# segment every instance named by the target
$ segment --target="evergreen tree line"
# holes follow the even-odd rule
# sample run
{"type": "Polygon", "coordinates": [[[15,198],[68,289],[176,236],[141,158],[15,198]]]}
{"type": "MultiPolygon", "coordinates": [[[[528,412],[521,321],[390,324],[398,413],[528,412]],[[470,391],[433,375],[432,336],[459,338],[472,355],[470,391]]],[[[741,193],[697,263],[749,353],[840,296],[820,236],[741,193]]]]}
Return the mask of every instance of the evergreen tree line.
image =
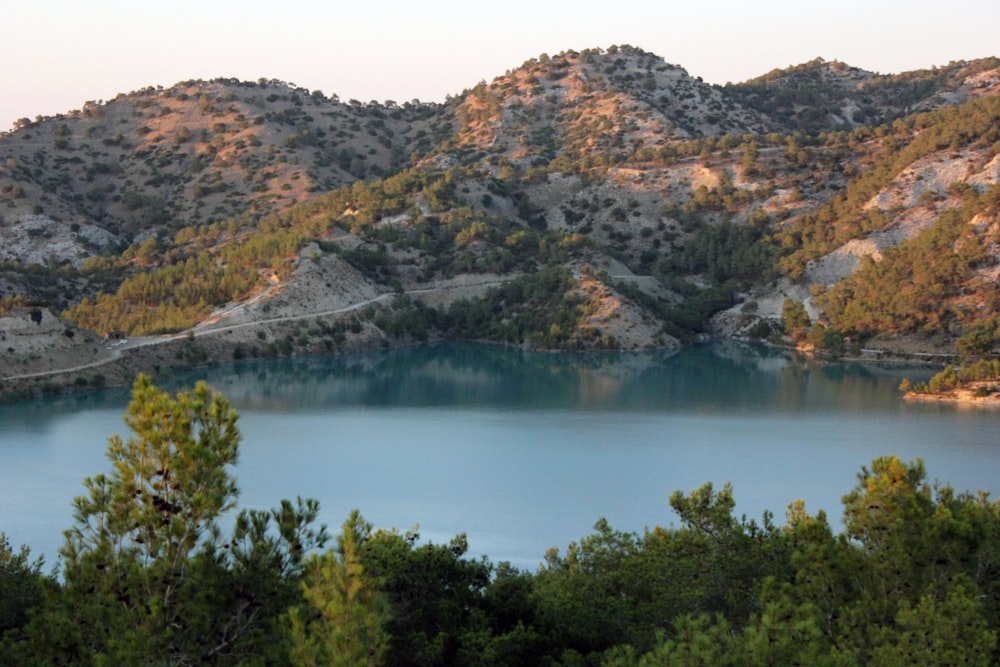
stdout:
{"type": "Polygon", "coordinates": [[[707,485],[668,499],[680,525],[623,533],[600,519],[591,534],[561,550],[552,548],[534,573],[470,556],[464,534],[445,544],[422,543],[418,531],[376,530],[354,510],[333,540],[324,526],[315,525],[319,507],[313,500],[282,501],[273,510],[237,510],[238,491],[230,469],[238,462],[240,435],[235,410],[202,383],[173,397],[140,376],[125,418],[133,435],[109,440],[110,471],[86,478],[62,550],[60,576],[48,575],[25,547],[15,552],[0,533],[0,654],[5,665],[190,665],[689,665],[990,665],[1000,660],[997,641],[1000,612],[1000,505],[983,494],[958,493],[946,485],[930,484],[923,463],[881,457],[861,469],[855,486],[843,496],[843,531],[835,533],[823,511],[810,516],[800,500],[789,505],[783,527],[767,512],[759,522],[736,516],[732,488],[707,485]],[[232,530],[224,535],[218,519],[235,512],[232,530]]]}

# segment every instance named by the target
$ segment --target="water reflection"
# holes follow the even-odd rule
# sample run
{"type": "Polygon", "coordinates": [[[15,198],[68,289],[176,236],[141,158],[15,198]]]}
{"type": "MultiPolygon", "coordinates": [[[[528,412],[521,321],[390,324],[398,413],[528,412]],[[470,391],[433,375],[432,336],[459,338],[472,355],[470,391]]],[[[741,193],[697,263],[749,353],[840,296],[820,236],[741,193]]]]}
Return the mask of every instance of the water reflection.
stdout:
{"type": "MultiPolygon", "coordinates": [[[[374,353],[324,358],[242,362],[215,369],[208,375],[212,385],[238,404],[257,410],[310,411],[360,406],[375,407],[429,407],[639,411],[680,409],[706,411],[795,411],[809,408],[838,409],[901,409],[897,387],[903,376],[920,379],[931,374],[927,368],[813,362],[782,350],[737,343],[699,346],[677,352],[606,354],[547,354],[487,345],[465,344],[433,345],[374,353]]],[[[171,379],[172,384],[190,383],[203,374],[187,374],[171,379]]]]}
{"type": "MultiPolygon", "coordinates": [[[[464,407],[505,409],[646,410],[695,409],[703,411],[764,410],[794,411],[819,407],[841,409],[901,409],[897,387],[902,378],[927,379],[934,369],[889,364],[821,363],[781,350],[736,341],[689,348],[678,352],[565,354],[549,354],[481,344],[440,344],[362,354],[313,358],[245,361],[160,378],[157,382],[173,391],[205,378],[236,405],[252,410],[311,411],[353,407],[464,407]]],[[[19,424],[25,429],[41,422],[50,411],[65,413],[124,407],[128,400],[127,387],[101,391],[0,405],[0,424],[19,424]]]]}
{"type": "MultiPolygon", "coordinates": [[[[901,378],[926,379],[932,368],[817,363],[780,350],[727,342],[671,352],[632,354],[548,354],[477,344],[437,345],[327,358],[239,362],[159,379],[171,391],[205,378],[238,408],[245,440],[237,473],[243,506],[268,508],[287,496],[319,498],[326,522],[335,526],[356,506],[377,526],[408,528],[419,521],[426,536],[440,542],[466,530],[476,553],[531,567],[551,545],[562,547],[586,534],[597,518],[604,516],[620,529],[635,530],[673,520],[666,501],[673,490],[691,490],[706,481],[734,484],[738,510],[757,517],[766,508],[780,517],[788,501],[805,497],[812,512],[822,507],[837,517],[840,496],[849,490],[857,470],[876,456],[924,457],[930,474],[964,489],[992,489],[1000,475],[996,435],[1000,412],[964,412],[951,405],[904,403],[897,388],[901,378]]],[[[71,518],[70,503],[83,477],[108,469],[104,451],[109,435],[126,431],[122,418],[129,390],[119,389],[0,406],[0,531],[52,557],[71,518]]]]}

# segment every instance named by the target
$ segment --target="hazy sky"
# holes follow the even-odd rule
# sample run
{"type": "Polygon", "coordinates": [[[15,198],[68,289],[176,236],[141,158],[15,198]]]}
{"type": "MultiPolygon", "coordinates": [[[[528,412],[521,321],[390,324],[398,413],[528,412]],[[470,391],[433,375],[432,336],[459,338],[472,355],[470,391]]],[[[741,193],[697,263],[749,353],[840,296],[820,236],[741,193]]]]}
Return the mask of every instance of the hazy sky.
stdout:
{"type": "Polygon", "coordinates": [[[16,118],[53,115],[82,107],[84,101],[110,99],[119,93],[186,80],[233,77],[244,80],[275,78],[350,100],[441,101],[541,54],[627,44],[652,52],[711,83],[736,82],[820,56],[884,74],[926,68],[958,60],[1000,55],[1000,0],[841,0],[765,0],[755,1],[587,0],[502,0],[498,2],[368,0],[349,5],[340,1],[176,0],[160,3],[131,0],[9,0],[0,14],[0,131],[9,129],[16,118]]]}

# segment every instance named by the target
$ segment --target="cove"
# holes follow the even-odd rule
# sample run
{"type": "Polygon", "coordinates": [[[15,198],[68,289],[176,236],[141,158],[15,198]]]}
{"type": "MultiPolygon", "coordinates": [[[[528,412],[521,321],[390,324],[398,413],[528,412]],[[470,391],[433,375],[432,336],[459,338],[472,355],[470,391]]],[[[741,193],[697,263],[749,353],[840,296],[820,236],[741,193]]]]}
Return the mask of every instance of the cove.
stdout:
{"type": "MultiPolygon", "coordinates": [[[[934,370],[893,365],[817,364],[778,350],[728,342],[669,352],[634,354],[546,354],[478,344],[439,344],[358,355],[242,362],[176,375],[157,383],[174,390],[204,378],[235,405],[244,439],[237,475],[241,507],[268,508],[283,498],[314,497],[321,502],[321,519],[335,531],[355,506],[378,528],[410,529],[418,524],[422,539],[442,543],[465,531],[471,555],[534,570],[550,546],[560,549],[588,534],[602,516],[616,529],[635,531],[678,523],[667,501],[673,490],[690,491],[705,482],[733,484],[738,513],[757,519],[769,509],[781,525],[788,502],[802,498],[811,514],[823,508],[835,528],[840,526],[840,497],[851,489],[862,466],[882,454],[924,460],[930,477],[962,490],[1000,493],[1000,411],[933,403],[906,403],[896,390],[902,377],[925,380],[934,370]]],[[[109,435],[128,436],[122,418],[129,396],[125,389],[0,405],[0,526],[14,546],[25,543],[52,564],[72,519],[71,499],[82,492],[82,478],[110,469],[104,454],[109,435]]]]}

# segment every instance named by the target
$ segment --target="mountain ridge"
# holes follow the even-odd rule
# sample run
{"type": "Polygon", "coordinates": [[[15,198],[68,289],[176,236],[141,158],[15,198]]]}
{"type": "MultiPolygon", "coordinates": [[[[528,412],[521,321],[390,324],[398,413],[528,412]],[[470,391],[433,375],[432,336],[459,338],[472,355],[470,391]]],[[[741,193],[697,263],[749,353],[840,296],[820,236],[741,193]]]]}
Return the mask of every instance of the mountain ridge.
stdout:
{"type": "MultiPolygon", "coordinates": [[[[991,58],[887,77],[819,59],[738,84],[712,87],[641,48],[618,46],[541,56],[441,103],[363,104],[269,80],[184,82],[166,89],[144,89],[58,117],[21,122],[0,140],[0,300],[45,306],[87,326],[130,329],[144,317],[141,331],[187,329],[220,307],[256,296],[255,308],[276,307],[278,294],[295,294],[295,277],[314,264],[325,277],[289,307],[306,314],[324,290],[401,296],[322,327],[292,346],[252,333],[213,354],[290,354],[336,351],[361,334],[371,341],[459,335],[538,347],[606,346],[632,348],[674,344],[705,332],[779,331],[785,298],[804,304],[814,331],[833,330],[856,340],[880,334],[828,321],[822,295],[861,267],[841,259],[875,257],[929,229],[971,195],[954,189],[964,183],[982,200],[974,215],[982,276],[996,264],[992,191],[998,180],[993,124],[1000,87],[1000,60],[991,58]],[[511,289],[535,291],[532,275],[547,267],[568,273],[538,280],[550,290],[547,323],[504,295],[511,289]],[[474,299],[494,299],[500,319],[490,325],[474,299]],[[458,325],[474,311],[481,323],[458,325]]],[[[952,309],[937,330],[950,342],[995,310],[991,288],[977,284],[972,305],[983,318],[952,309]]],[[[9,351],[11,370],[27,367],[9,351]]]]}

